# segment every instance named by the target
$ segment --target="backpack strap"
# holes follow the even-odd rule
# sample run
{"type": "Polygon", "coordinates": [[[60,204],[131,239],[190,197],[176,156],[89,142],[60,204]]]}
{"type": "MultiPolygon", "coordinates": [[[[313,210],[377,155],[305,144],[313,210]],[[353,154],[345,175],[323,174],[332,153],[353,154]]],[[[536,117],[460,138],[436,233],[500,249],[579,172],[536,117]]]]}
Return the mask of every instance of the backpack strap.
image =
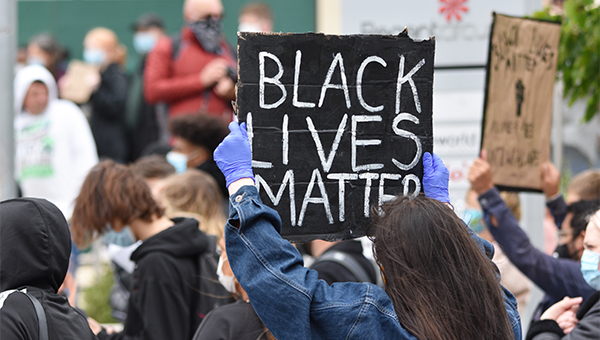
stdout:
{"type": "Polygon", "coordinates": [[[372,280],[369,276],[365,269],[360,265],[360,263],[351,256],[343,252],[339,251],[329,251],[321,255],[311,266],[311,269],[316,263],[327,262],[333,262],[341,265],[347,269],[359,282],[372,282],[372,280]]]}
{"type": "Polygon", "coordinates": [[[176,60],[178,56],[180,51],[181,45],[181,34],[182,33],[178,32],[177,33],[170,35],[170,37],[172,44],[172,60],[176,60]]]}
{"type": "Polygon", "coordinates": [[[38,321],[38,328],[39,340],[48,340],[49,338],[48,333],[48,329],[45,311],[44,310],[40,302],[36,298],[24,291],[20,291],[28,297],[34,306],[37,315],[38,321]]]}

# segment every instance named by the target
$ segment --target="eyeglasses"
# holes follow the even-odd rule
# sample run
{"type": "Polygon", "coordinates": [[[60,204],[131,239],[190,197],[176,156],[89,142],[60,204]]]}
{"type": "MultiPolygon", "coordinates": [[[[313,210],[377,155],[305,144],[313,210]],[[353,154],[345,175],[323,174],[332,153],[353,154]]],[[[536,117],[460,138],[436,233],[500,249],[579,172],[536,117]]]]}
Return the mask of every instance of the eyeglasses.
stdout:
{"type": "Polygon", "coordinates": [[[569,236],[573,234],[572,230],[559,230],[557,234],[559,238],[563,238],[569,236]]]}

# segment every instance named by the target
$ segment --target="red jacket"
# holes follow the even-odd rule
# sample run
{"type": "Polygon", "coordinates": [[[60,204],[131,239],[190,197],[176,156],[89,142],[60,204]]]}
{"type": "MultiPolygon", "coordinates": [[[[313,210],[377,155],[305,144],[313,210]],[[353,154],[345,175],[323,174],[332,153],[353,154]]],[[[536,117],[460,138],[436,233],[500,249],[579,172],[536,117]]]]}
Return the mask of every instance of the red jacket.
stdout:
{"type": "Polygon", "coordinates": [[[166,102],[169,106],[169,116],[191,113],[196,113],[202,110],[209,114],[217,116],[226,116],[230,119],[232,112],[231,106],[228,101],[221,98],[211,89],[205,88],[200,81],[200,73],[207,63],[218,58],[223,58],[229,61],[231,67],[236,68],[236,62],[231,54],[231,50],[225,42],[220,43],[224,53],[218,55],[206,52],[197,41],[193,33],[188,27],[183,27],[181,35],[181,42],[177,56],[173,59],[173,48],[171,39],[167,37],[158,41],[155,47],[148,55],[145,66],[144,79],[144,95],[147,102],[153,104],[160,102],[166,102]],[[204,102],[208,99],[208,105],[204,102]]]}

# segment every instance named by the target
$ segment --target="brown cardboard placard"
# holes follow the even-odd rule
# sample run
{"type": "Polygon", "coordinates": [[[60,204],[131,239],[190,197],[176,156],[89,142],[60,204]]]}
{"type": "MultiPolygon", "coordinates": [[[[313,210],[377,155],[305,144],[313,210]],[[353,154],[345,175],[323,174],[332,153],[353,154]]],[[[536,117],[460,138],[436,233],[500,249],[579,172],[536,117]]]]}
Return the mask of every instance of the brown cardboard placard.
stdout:
{"type": "Polygon", "coordinates": [[[541,192],[540,165],[550,159],[550,135],[552,120],[552,103],[560,35],[560,24],[549,22],[494,14],[494,21],[491,33],[487,69],[487,76],[482,129],[482,149],[487,150],[487,158],[492,168],[494,184],[502,190],[541,192]]]}
{"type": "Polygon", "coordinates": [[[66,99],[78,104],[82,104],[88,102],[93,92],[93,89],[88,79],[98,74],[98,67],[90,65],[78,60],[72,60],[69,64],[66,72],[64,76],[65,80],[60,82],[64,84],[60,89],[60,95],[62,99],[66,99]]]}

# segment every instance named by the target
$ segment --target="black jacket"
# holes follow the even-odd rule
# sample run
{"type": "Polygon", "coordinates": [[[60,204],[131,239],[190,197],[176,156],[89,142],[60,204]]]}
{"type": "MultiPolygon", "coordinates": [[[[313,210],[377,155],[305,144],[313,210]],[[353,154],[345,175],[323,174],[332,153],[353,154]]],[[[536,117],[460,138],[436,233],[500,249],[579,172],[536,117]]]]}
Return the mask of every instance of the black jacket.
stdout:
{"type": "Polygon", "coordinates": [[[90,120],[90,125],[96,144],[99,157],[107,157],[121,163],[126,163],[128,155],[128,150],[126,137],[125,116],[125,110],[127,90],[127,76],[119,69],[118,65],[113,63],[108,66],[101,74],[101,82],[99,87],[91,96],[90,101],[92,108],[92,114],[90,120]]]}
{"type": "Polygon", "coordinates": [[[527,340],[595,340],[600,339],[600,292],[597,292],[581,304],[575,316],[580,320],[569,334],[565,335],[555,320],[540,320],[532,324],[527,334],[527,340]]]}
{"type": "MultiPolygon", "coordinates": [[[[358,282],[357,278],[347,269],[342,265],[334,262],[326,261],[317,263],[318,257],[310,268],[318,272],[318,278],[324,280],[330,285],[335,282],[358,282]]],[[[321,256],[329,252],[336,251],[345,253],[353,257],[367,273],[371,280],[371,282],[376,282],[376,275],[374,267],[368,259],[364,257],[362,244],[358,241],[354,240],[350,240],[335,244],[326,250],[321,256]]]]}
{"type": "Polygon", "coordinates": [[[198,276],[199,268],[198,260],[201,253],[208,251],[208,237],[198,229],[198,221],[191,219],[174,219],[175,225],[145,240],[131,255],[131,260],[137,264],[133,274],[133,285],[128,308],[127,316],[122,333],[108,335],[104,330],[98,334],[98,339],[190,340],[201,320],[196,311],[196,304],[200,297],[198,292],[199,282],[198,276]]]}
{"type": "Polygon", "coordinates": [[[25,339],[38,340],[38,319],[32,303],[24,294],[12,290],[24,290],[39,300],[46,314],[49,340],[73,340],[96,339],[89,327],[86,318],[70,306],[66,298],[57,294],[58,289],[62,283],[67,272],[71,248],[70,233],[64,216],[58,208],[46,200],[30,198],[21,198],[0,202],[0,288],[3,293],[0,296],[0,339],[25,339]]]}
{"type": "Polygon", "coordinates": [[[165,104],[153,105],[146,102],[143,93],[143,82],[146,54],[140,58],[138,67],[129,77],[125,114],[129,152],[128,161],[133,162],[139,158],[147,146],[159,140],[160,134],[160,128],[158,116],[162,108],[166,120],[167,108],[165,104]]]}
{"type": "Polygon", "coordinates": [[[241,300],[234,303],[223,306],[213,310],[206,317],[201,324],[192,340],[267,340],[267,330],[250,303],[241,300]]]}

